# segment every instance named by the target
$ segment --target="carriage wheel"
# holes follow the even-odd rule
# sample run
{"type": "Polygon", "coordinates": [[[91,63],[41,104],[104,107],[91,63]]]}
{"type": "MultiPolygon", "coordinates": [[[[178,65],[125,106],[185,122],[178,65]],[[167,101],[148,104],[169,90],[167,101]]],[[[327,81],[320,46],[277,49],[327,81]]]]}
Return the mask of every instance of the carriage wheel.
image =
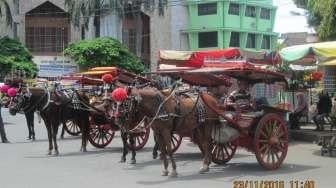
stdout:
{"type": "Polygon", "coordinates": [[[225,164],[232,159],[236,151],[238,144],[238,140],[234,140],[234,141],[223,144],[215,142],[213,143],[213,147],[211,151],[212,161],[217,164],[219,165],[223,165],[225,164]]]}
{"type": "Polygon", "coordinates": [[[174,133],[173,135],[172,133],[171,142],[172,152],[175,153],[178,149],[180,146],[182,142],[182,136],[181,136],[178,134],[174,133]]]}
{"type": "Polygon", "coordinates": [[[130,150],[134,150],[137,151],[141,149],[145,146],[148,141],[150,133],[150,128],[148,128],[150,127],[146,128],[144,133],[137,135],[134,136],[134,139],[135,143],[133,144],[130,143],[129,139],[127,139],[127,145],[130,150]]]}
{"type": "Polygon", "coordinates": [[[107,146],[112,140],[114,136],[115,132],[111,129],[111,125],[107,124],[101,125],[91,124],[89,134],[89,142],[95,147],[99,148],[103,148],[107,146]]]}
{"type": "Polygon", "coordinates": [[[288,148],[288,133],[286,124],[282,118],[277,114],[272,113],[265,115],[259,122],[255,134],[254,140],[255,154],[258,161],[261,166],[268,170],[274,170],[280,167],[286,157],[288,148]]]}
{"type": "Polygon", "coordinates": [[[64,125],[65,125],[64,128],[68,134],[73,135],[71,136],[76,136],[80,134],[81,132],[79,126],[72,120],[67,120],[64,125]]]}

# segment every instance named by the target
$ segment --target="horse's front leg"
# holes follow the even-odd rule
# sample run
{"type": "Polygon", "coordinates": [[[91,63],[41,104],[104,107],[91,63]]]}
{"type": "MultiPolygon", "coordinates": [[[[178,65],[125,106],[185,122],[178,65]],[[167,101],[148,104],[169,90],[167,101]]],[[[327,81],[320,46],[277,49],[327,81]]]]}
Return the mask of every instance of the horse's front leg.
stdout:
{"type": "Polygon", "coordinates": [[[66,126],[64,122],[62,124],[62,129],[60,138],[63,139],[64,139],[65,130],[65,126],[66,126]]]}
{"type": "MultiPolygon", "coordinates": [[[[130,164],[136,164],[136,157],[135,159],[136,155],[136,152],[134,148],[132,150],[132,156],[130,164]]],[[[134,136],[130,135],[130,136],[129,140],[131,145],[135,145],[135,141],[134,136]]],[[[126,146],[127,148],[127,145],[126,146]]]]}
{"type": "Polygon", "coordinates": [[[159,145],[155,136],[154,137],[154,144],[155,142],[153,149],[152,156],[153,154],[153,159],[156,159],[158,156],[159,145]]]}
{"type": "Polygon", "coordinates": [[[57,135],[59,123],[55,122],[52,124],[52,136],[54,145],[55,155],[58,156],[59,154],[57,142],[57,135]]]}
{"type": "Polygon", "coordinates": [[[45,125],[47,129],[48,140],[49,144],[49,149],[47,155],[51,155],[52,153],[53,148],[52,137],[51,123],[49,122],[45,122],[45,125]]]}
{"type": "MultiPolygon", "coordinates": [[[[77,120],[78,124],[76,125],[79,125],[81,133],[82,133],[82,140],[81,151],[83,152],[87,152],[87,143],[89,132],[89,122],[88,118],[86,119],[84,118],[85,116],[84,114],[83,117],[82,117],[84,119],[77,120]]],[[[78,117],[78,118],[82,118],[80,117],[78,117]]]]}
{"type": "Polygon", "coordinates": [[[166,147],[167,154],[169,157],[171,161],[172,169],[171,173],[170,174],[171,177],[177,177],[178,173],[177,172],[177,168],[176,163],[174,158],[171,144],[172,140],[171,142],[172,135],[170,130],[168,130],[164,132],[163,137],[166,147]]]}
{"type": "Polygon", "coordinates": [[[211,129],[204,128],[203,134],[199,134],[198,137],[199,142],[198,144],[202,151],[203,155],[203,164],[201,168],[200,169],[199,173],[205,173],[209,171],[209,166],[211,162],[211,156],[210,152],[211,146],[210,140],[211,141],[210,133],[208,131],[211,129]]]}
{"type": "Polygon", "coordinates": [[[168,163],[166,150],[166,146],[164,140],[164,139],[161,135],[157,134],[155,134],[156,139],[160,149],[161,155],[161,157],[160,157],[163,162],[164,168],[162,172],[162,176],[168,176],[169,173],[168,168],[168,163]]]}
{"type": "Polygon", "coordinates": [[[123,152],[120,162],[122,163],[126,162],[126,157],[128,153],[127,139],[127,135],[122,129],[121,131],[121,136],[123,144],[123,152]]]}

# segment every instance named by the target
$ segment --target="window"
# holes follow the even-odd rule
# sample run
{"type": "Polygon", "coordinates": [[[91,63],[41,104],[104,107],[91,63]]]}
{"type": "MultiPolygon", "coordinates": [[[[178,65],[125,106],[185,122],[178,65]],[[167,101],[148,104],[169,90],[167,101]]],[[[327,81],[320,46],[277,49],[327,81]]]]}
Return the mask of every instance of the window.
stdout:
{"type": "Polygon", "coordinates": [[[123,37],[122,35],[123,40],[123,44],[126,45],[131,52],[136,54],[136,33],[135,29],[125,29],[123,32],[123,37]]]}
{"type": "Polygon", "coordinates": [[[250,17],[256,17],[256,11],[255,7],[251,6],[248,6],[246,7],[245,16],[250,17]]]}
{"type": "Polygon", "coordinates": [[[246,49],[247,48],[255,48],[256,46],[256,38],[255,34],[250,34],[252,33],[248,34],[247,39],[246,49]]]}
{"type": "Polygon", "coordinates": [[[214,32],[203,32],[198,34],[198,43],[199,48],[218,47],[216,46],[218,46],[217,42],[218,44],[218,38],[217,31],[214,32]]]}
{"type": "Polygon", "coordinates": [[[81,27],[81,39],[84,40],[85,40],[85,27],[83,24],[81,27]]]}
{"type": "Polygon", "coordinates": [[[13,24],[13,35],[14,39],[18,39],[18,27],[19,23],[15,22],[13,24]]]}
{"type": "Polygon", "coordinates": [[[62,52],[68,43],[68,28],[52,27],[27,27],[26,30],[26,44],[29,50],[34,53],[45,52],[62,52]]]}
{"type": "Polygon", "coordinates": [[[230,3],[229,8],[229,14],[234,15],[239,15],[240,11],[239,8],[239,4],[234,3],[230,3]]]}
{"type": "Polygon", "coordinates": [[[240,45],[240,33],[238,32],[231,32],[230,43],[230,47],[239,47],[240,45]]]}
{"type": "Polygon", "coordinates": [[[201,4],[198,4],[198,16],[208,15],[217,14],[217,3],[205,3],[201,4]]]}
{"type": "Polygon", "coordinates": [[[261,48],[264,49],[270,49],[270,44],[271,40],[270,42],[270,36],[264,35],[262,40],[262,44],[261,48]]]}
{"type": "Polygon", "coordinates": [[[262,8],[261,7],[260,18],[269,20],[270,18],[270,9],[262,8]]]}

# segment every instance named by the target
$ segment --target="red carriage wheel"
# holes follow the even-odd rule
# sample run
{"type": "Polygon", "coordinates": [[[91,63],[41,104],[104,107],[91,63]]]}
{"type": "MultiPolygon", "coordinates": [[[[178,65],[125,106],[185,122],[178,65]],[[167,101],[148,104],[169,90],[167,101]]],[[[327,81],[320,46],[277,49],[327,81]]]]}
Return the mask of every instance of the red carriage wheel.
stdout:
{"type": "Polygon", "coordinates": [[[64,129],[65,129],[67,133],[73,136],[76,136],[80,134],[81,132],[79,126],[72,120],[67,120],[64,125],[64,129]]]}
{"type": "Polygon", "coordinates": [[[176,133],[172,134],[171,140],[172,152],[175,153],[178,149],[180,146],[182,142],[182,136],[181,136],[178,134],[174,134],[176,133]]]}
{"type": "Polygon", "coordinates": [[[98,148],[103,148],[110,144],[114,136],[115,132],[111,129],[111,125],[107,124],[102,125],[92,124],[91,123],[89,134],[89,142],[94,146],[98,148]]]}
{"type": "Polygon", "coordinates": [[[135,143],[132,145],[129,140],[128,138],[127,140],[127,145],[130,150],[134,150],[137,151],[141,149],[145,146],[148,141],[150,133],[150,128],[148,128],[150,127],[146,128],[144,132],[139,134],[134,135],[134,139],[135,143]]]}
{"type": "Polygon", "coordinates": [[[274,170],[280,167],[286,157],[288,148],[288,133],[286,124],[282,118],[278,114],[270,113],[264,116],[259,122],[255,132],[254,143],[255,154],[258,161],[261,166],[268,170],[274,170]]]}
{"type": "Polygon", "coordinates": [[[213,143],[211,152],[212,160],[213,162],[219,165],[223,165],[225,164],[232,159],[236,151],[238,145],[238,141],[237,140],[223,144],[215,142],[213,143]]]}

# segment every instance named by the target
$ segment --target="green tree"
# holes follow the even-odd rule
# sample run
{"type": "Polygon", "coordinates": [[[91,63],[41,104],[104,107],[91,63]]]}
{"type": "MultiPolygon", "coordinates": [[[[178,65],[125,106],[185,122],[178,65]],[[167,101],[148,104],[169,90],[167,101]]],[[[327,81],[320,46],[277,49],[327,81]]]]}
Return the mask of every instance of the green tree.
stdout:
{"type": "Polygon", "coordinates": [[[68,55],[75,60],[76,63],[82,66],[88,67],[90,68],[98,66],[116,66],[123,69],[136,73],[141,73],[145,71],[145,66],[141,63],[140,59],[133,54],[123,45],[117,40],[107,37],[97,38],[93,40],[83,40],[76,43],[70,44],[65,50],[65,54],[68,55]]]}
{"type": "Polygon", "coordinates": [[[2,77],[8,74],[13,70],[20,70],[26,74],[25,76],[31,77],[35,77],[37,72],[37,69],[36,64],[34,64],[32,60],[32,56],[28,49],[23,46],[19,41],[12,39],[8,37],[2,37],[4,38],[0,38],[0,73],[1,77],[2,77]]]}
{"type": "Polygon", "coordinates": [[[13,22],[13,18],[11,12],[10,7],[7,1],[5,0],[0,0],[0,17],[1,19],[5,19],[5,21],[8,26],[11,26],[12,22],[13,22]]]}
{"type": "Polygon", "coordinates": [[[336,12],[336,0],[294,0],[294,1],[299,7],[304,8],[308,10],[308,24],[316,28],[318,35],[321,40],[325,40],[336,39],[336,16],[335,18],[336,12]]]}

